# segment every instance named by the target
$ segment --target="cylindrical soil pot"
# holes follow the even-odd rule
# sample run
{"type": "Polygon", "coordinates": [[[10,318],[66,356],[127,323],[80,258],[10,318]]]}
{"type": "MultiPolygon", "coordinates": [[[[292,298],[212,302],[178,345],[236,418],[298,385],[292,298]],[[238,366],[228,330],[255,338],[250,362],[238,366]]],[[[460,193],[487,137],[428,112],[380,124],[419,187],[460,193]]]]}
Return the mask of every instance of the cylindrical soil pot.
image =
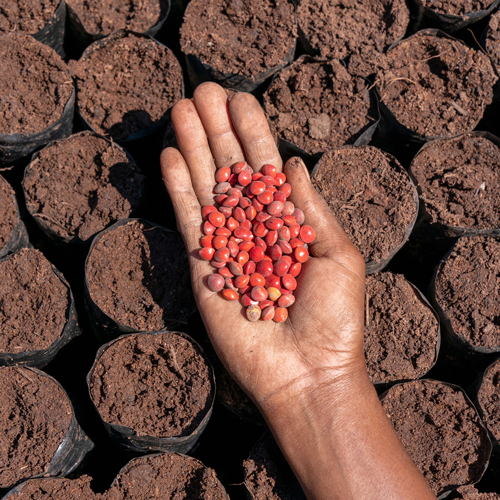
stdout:
{"type": "Polygon", "coordinates": [[[61,349],[80,333],[74,301],[70,287],[62,275],[43,255],[39,250],[25,248],[0,259],[0,331],[0,365],[26,365],[40,368],[48,364],[61,349]]]}
{"type": "Polygon", "coordinates": [[[115,31],[126,29],[145,34],[153,37],[157,34],[165,22],[170,9],[170,0],[133,0],[125,2],[118,0],[67,0],[67,5],[69,24],[70,29],[76,41],[80,46],[85,47],[98,40],[108,36],[115,31]]]}
{"type": "Polygon", "coordinates": [[[215,395],[215,382],[212,368],[202,348],[188,335],[179,332],[143,333],[122,336],[100,348],[87,379],[90,396],[109,434],[122,446],[132,451],[146,453],[167,451],[185,453],[192,449],[205,429],[211,416],[215,395]]]}
{"type": "Polygon", "coordinates": [[[181,236],[177,233],[152,223],[139,219],[123,219],[102,232],[94,238],[85,265],[85,293],[86,303],[93,329],[99,337],[109,340],[124,333],[141,332],[151,332],[174,328],[187,323],[189,315],[197,309],[192,292],[188,259],[181,236]]]}
{"type": "Polygon", "coordinates": [[[478,234],[500,234],[500,139],[486,132],[473,132],[453,139],[432,141],[424,145],[411,164],[410,173],[417,186],[425,218],[442,230],[443,235],[453,237],[478,234]]]}
{"type": "Polygon", "coordinates": [[[499,493],[481,493],[473,486],[464,486],[459,488],[458,488],[456,492],[447,498],[451,500],[499,500],[499,493]]]}
{"type": "Polygon", "coordinates": [[[99,134],[111,136],[117,142],[127,142],[142,138],[154,132],[167,121],[171,107],[184,96],[182,69],[173,52],[167,47],[148,36],[121,30],[106,38],[95,42],[87,48],[80,59],[70,67],[75,77],[78,94],[78,112],[86,126],[99,134]]]}
{"type": "Polygon", "coordinates": [[[259,500],[263,499],[274,500],[306,500],[306,497],[298,481],[270,432],[266,432],[256,444],[251,451],[248,459],[243,462],[244,474],[244,484],[247,490],[248,496],[251,500],[259,500]]]}
{"type": "Polygon", "coordinates": [[[0,460],[3,465],[0,471],[0,488],[9,488],[28,478],[58,476],[66,476],[76,469],[88,451],[93,448],[93,444],[78,425],[70,400],[61,386],[55,379],[36,369],[24,367],[0,367],[1,402],[0,407],[0,460]]]}
{"type": "Polygon", "coordinates": [[[419,380],[393,386],[380,397],[385,412],[392,424],[400,440],[411,458],[428,483],[435,495],[439,496],[462,485],[473,484],[479,481],[487,467],[491,451],[491,442],[475,408],[462,389],[457,386],[433,380],[419,380]]]}
{"type": "Polygon", "coordinates": [[[22,222],[14,190],[4,178],[0,175],[0,259],[5,256],[16,251],[20,248],[29,246],[29,238],[24,223],[22,222]]]}
{"type": "Polygon", "coordinates": [[[357,0],[346,2],[342,0],[301,0],[297,9],[297,15],[299,27],[299,39],[304,50],[311,55],[317,55],[329,59],[345,59],[352,58],[356,59],[356,66],[360,75],[367,76],[375,71],[375,63],[389,46],[403,38],[410,20],[409,12],[404,0],[357,0]]]}
{"type": "Polygon", "coordinates": [[[19,32],[32,35],[35,39],[47,45],[55,50],[61,57],[65,57],[64,45],[66,14],[66,5],[65,0],[4,0],[2,3],[2,10],[0,13],[0,35],[6,34],[14,32],[19,32]]]}
{"type": "Polygon", "coordinates": [[[102,500],[102,496],[93,492],[90,485],[92,478],[86,475],[84,475],[76,479],[56,478],[48,478],[32,479],[24,482],[12,489],[7,495],[3,497],[3,500],[102,500]]]}
{"type": "Polygon", "coordinates": [[[175,453],[149,455],[131,460],[119,473],[107,493],[110,499],[117,499],[138,500],[158,498],[160,499],[181,498],[203,500],[230,500],[224,488],[218,479],[214,470],[204,466],[198,459],[175,453]]]}
{"type": "Polygon", "coordinates": [[[368,144],[377,126],[379,119],[378,104],[374,93],[369,91],[369,84],[364,78],[351,75],[345,67],[338,60],[326,61],[304,55],[291,65],[275,75],[269,88],[264,95],[264,108],[266,116],[276,129],[280,140],[280,149],[284,157],[297,155],[317,158],[330,149],[348,144],[363,145],[368,144]]]}
{"type": "Polygon", "coordinates": [[[493,12],[500,3],[500,0],[477,0],[467,1],[445,0],[408,0],[413,11],[416,29],[424,28],[437,28],[447,32],[452,33],[476,22],[482,19],[493,12]]]}
{"type": "Polygon", "coordinates": [[[439,318],[421,292],[405,279],[404,276],[386,272],[366,277],[366,298],[364,352],[369,376],[374,384],[384,384],[418,379],[426,374],[436,363],[440,345],[440,333],[439,318]]]}
{"type": "Polygon", "coordinates": [[[27,208],[37,223],[48,236],[57,242],[82,244],[87,243],[98,233],[116,221],[134,215],[140,204],[144,189],[145,177],[128,153],[115,143],[104,138],[87,130],[62,141],[53,142],[34,155],[24,174],[23,187],[27,208]]]}
{"type": "Polygon", "coordinates": [[[366,264],[366,273],[370,274],[380,271],[386,266],[407,240],[414,226],[418,213],[418,197],[417,192],[409,176],[394,157],[372,146],[357,147],[346,146],[326,152],[314,167],[311,178],[313,185],[326,201],[343,228],[364,257],[366,264]]]}
{"type": "Polygon", "coordinates": [[[500,296],[498,292],[500,288],[500,240],[490,237],[473,236],[460,238],[438,266],[430,287],[433,303],[444,325],[443,334],[454,348],[465,355],[500,352],[500,326],[497,321],[500,314],[500,296]]]}
{"type": "Polygon", "coordinates": [[[183,23],[180,32],[180,47],[186,58],[189,78],[193,88],[205,81],[215,81],[226,87],[241,91],[250,92],[275,73],[293,61],[297,34],[294,3],[290,0],[254,0],[250,2],[244,2],[237,0],[192,0],[185,11],[183,23]]]}
{"type": "Polygon", "coordinates": [[[24,34],[11,34],[0,37],[0,99],[3,104],[0,114],[0,165],[11,163],[53,140],[68,137],[72,131],[75,97],[73,81],[63,60],[49,47],[24,34]]]}

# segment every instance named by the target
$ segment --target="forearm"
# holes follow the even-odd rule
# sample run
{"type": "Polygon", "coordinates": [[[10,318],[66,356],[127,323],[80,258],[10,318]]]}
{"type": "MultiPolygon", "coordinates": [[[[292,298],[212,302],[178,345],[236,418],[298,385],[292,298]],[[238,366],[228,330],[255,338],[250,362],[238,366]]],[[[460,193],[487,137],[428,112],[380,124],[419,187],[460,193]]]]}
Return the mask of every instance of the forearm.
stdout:
{"type": "Polygon", "coordinates": [[[408,499],[423,500],[436,498],[402,446],[383,410],[376,393],[364,370],[359,369],[359,373],[301,392],[299,396],[278,395],[261,404],[261,409],[274,435],[309,499],[375,500],[408,499]]]}

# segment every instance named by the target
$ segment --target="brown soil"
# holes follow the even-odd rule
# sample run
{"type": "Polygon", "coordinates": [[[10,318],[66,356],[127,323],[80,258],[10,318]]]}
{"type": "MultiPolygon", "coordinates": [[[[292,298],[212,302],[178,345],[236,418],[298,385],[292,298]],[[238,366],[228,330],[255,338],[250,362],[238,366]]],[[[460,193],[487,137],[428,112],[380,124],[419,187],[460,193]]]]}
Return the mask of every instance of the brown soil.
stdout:
{"type": "Polygon", "coordinates": [[[389,257],[391,251],[403,242],[406,230],[415,218],[417,210],[414,199],[413,188],[408,177],[396,159],[374,147],[346,147],[325,153],[319,162],[319,168],[312,180],[314,186],[326,200],[333,213],[367,262],[372,261],[378,262],[389,257]]]}
{"type": "Polygon", "coordinates": [[[421,196],[425,204],[426,210],[431,216],[432,222],[457,227],[476,229],[491,229],[500,227],[500,148],[486,138],[468,135],[456,139],[436,141],[421,151],[413,161],[411,169],[421,190],[421,196]]]}
{"type": "Polygon", "coordinates": [[[439,322],[432,311],[402,275],[397,275],[390,273],[381,273],[366,277],[366,291],[369,308],[366,318],[364,348],[369,376],[374,383],[416,379],[428,372],[435,360],[438,328],[439,322]]]}
{"type": "Polygon", "coordinates": [[[77,15],[86,31],[91,34],[106,36],[120,29],[126,29],[138,32],[143,32],[154,26],[159,20],[161,12],[160,0],[129,0],[125,2],[121,0],[67,0],[68,5],[72,8],[77,15]]]}
{"type": "Polygon", "coordinates": [[[486,42],[486,49],[496,69],[497,73],[500,73],[500,11],[490,17],[488,28],[486,42]]]}
{"type": "Polygon", "coordinates": [[[128,217],[132,211],[137,209],[140,202],[144,181],[144,177],[134,163],[128,159],[124,151],[105,140],[85,132],[61,141],[55,142],[42,150],[26,171],[23,185],[28,211],[62,238],[78,242],[85,242],[112,223],[120,219],[128,217]]]}
{"type": "Polygon", "coordinates": [[[466,15],[475,12],[477,12],[488,9],[494,0],[421,0],[422,4],[423,5],[437,12],[437,13],[458,16],[466,15]]]}
{"type": "Polygon", "coordinates": [[[10,34],[0,38],[0,88],[0,129],[2,134],[12,134],[16,133],[31,134],[40,132],[52,125],[61,118],[65,107],[73,91],[73,83],[66,66],[62,59],[49,47],[35,40],[32,36],[21,34],[10,34]]]}
{"type": "Polygon", "coordinates": [[[281,64],[293,46],[297,34],[293,4],[286,0],[255,0],[248,2],[241,0],[192,0],[189,4],[184,16],[184,21],[180,31],[181,36],[180,40],[181,50],[186,54],[194,55],[220,72],[249,76],[255,76],[281,64]]]}
{"type": "Polygon", "coordinates": [[[208,468],[194,458],[170,453],[150,456],[135,459],[128,463],[118,475],[108,493],[108,500],[149,500],[154,498],[167,499],[225,500],[228,498],[213,469],[208,468]]]}
{"type": "Polygon", "coordinates": [[[101,42],[97,42],[87,50],[79,61],[69,65],[75,77],[78,90],[78,103],[83,116],[94,130],[104,135],[108,134],[118,141],[122,141],[139,132],[165,120],[168,111],[182,96],[182,70],[172,51],[168,48],[151,39],[130,34],[121,38],[111,38],[101,42]]]}
{"type": "Polygon", "coordinates": [[[17,353],[29,351],[46,349],[60,337],[67,322],[67,313],[69,306],[69,290],[56,275],[50,263],[39,250],[32,249],[21,249],[0,264],[0,323],[1,327],[0,344],[0,352],[9,353],[17,353]]]}
{"type": "Polygon", "coordinates": [[[104,496],[93,492],[90,486],[91,478],[85,475],[75,479],[56,478],[44,479],[38,479],[30,480],[23,484],[21,492],[9,495],[8,500],[102,500],[104,496]]]}
{"type": "Polygon", "coordinates": [[[252,500],[305,500],[306,498],[294,474],[271,435],[262,438],[252,450],[248,459],[243,462],[245,478],[244,483],[251,495],[252,500]]]}
{"type": "Polygon", "coordinates": [[[441,267],[436,280],[436,300],[449,319],[455,333],[473,346],[494,348],[500,346],[500,242],[494,238],[476,237],[460,238],[453,251],[441,267]]]}
{"type": "Polygon", "coordinates": [[[479,477],[484,465],[481,450],[486,438],[480,426],[480,421],[473,406],[466,400],[462,392],[439,382],[423,380],[405,383],[391,388],[382,404],[385,412],[393,425],[399,438],[417,467],[424,476],[434,493],[438,495],[450,486],[463,485],[476,481],[479,477]]]}
{"type": "Polygon", "coordinates": [[[17,221],[17,209],[14,200],[15,195],[13,190],[9,183],[4,178],[0,176],[0,249],[3,248],[8,241],[17,221]]]}
{"type": "Polygon", "coordinates": [[[213,396],[210,367],[196,348],[187,339],[171,333],[154,335],[142,334],[126,337],[114,343],[107,348],[97,363],[90,382],[90,390],[92,399],[104,421],[111,424],[125,426],[131,428],[140,436],[169,437],[189,436],[199,425],[209,410],[213,396]]]}
{"type": "Polygon", "coordinates": [[[386,48],[404,35],[409,21],[409,12],[404,0],[302,0],[297,10],[299,25],[309,43],[323,57],[330,59],[342,59],[354,53],[363,52],[374,52],[383,53],[386,48]]]}
{"type": "Polygon", "coordinates": [[[478,395],[478,399],[482,412],[483,421],[496,440],[500,442],[500,363],[496,362],[494,365],[488,368],[484,376],[478,395]]]}
{"type": "Polygon", "coordinates": [[[354,143],[363,132],[374,122],[375,111],[371,109],[368,85],[363,78],[352,76],[339,61],[323,62],[312,62],[302,58],[291,66],[278,73],[264,97],[264,109],[269,120],[275,127],[280,137],[296,145],[311,154],[322,153],[332,148],[354,143]]]}
{"type": "Polygon", "coordinates": [[[165,328],[165,321],[174,318],[184,322],[195,307],[191,288],[189,266],[184,246],[180,235],[147,225],[139,221],[132,221],[101,236],[88,257],[86,272],[91,298],[100,309],[118,323],[124,324],[138,331],[157,331],[165,328]]]}
{"type": "Polygon", "coordinates": [[[63,390],[52,380],[23,367],[0,367],[0,385],[3,389],[0,393],[0,487],[4,488],[35,475],[44,474],[70,426],[72,415],[69,400],[63,390]]]}
{"type": "Polygon", "coordinates": [[[404,41],[389,51],[385,62],[386,66],[379,75],[380,92],[383,101],[401,124],[423,137],[452,137],[472,130],[482,117],[485,107],[492,102],[492,89],[496,79],[490,60],[483,52],[469,48],[462,42],[420,32],[404,41]]]}
{"type": "Polygon", "coordinates": [[[3,0],[0,9],[0,34],[15,32],[24,32],[30,34],[34,34],[43,28],[52,17],[60,3],[60,0],[3,0]]]}
{"type": "Polygon", "coordinates": [[[496,493],[480,493],[475,487],[471,486],[464,486],[457,489],[457,495],[452,497],[455,500],[500,500],[500,494],[496,493]]]}

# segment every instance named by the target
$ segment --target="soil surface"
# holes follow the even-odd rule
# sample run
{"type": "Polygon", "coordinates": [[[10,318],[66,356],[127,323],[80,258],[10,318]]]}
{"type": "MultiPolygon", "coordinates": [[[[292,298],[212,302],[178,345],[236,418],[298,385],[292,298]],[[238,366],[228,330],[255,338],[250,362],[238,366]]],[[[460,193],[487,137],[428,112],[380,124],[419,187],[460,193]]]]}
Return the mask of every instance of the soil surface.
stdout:
{"type": "Polygon", "coordinates": [[[161,0],[128,0],[125,2],[121,0],[67,0],[67,3],[77,15],[86,31],[91,34],[96,35],[102,35],[106,36],[120,29],[126,29],[138,32],[143,32],[154,26],[159,21],[162,10],[161,0]]]}
{"type": "Polygon", "coordinates": [[[500,11],[491,16],[488,27],[486,42],[486,49],[491,58],[495,68],[496,68],[497,74],[500,73],[500,11]]]}
{"type": "Polygon", "coordinates": [[[254,0],[247,2],[240,0],[192,0],[189,4],[184,16],[184,21],[180,31],[180,48],[185,54],[197,56],[206,64],[225,74],[229,73],[252,77],[281,64],[294,45],[297,33],[293,3],[286,0],[254,0]]]}
{"type": "Polygon", "coordinates": [[[0,395],[0,487],[5,488],[27,478],[46,472],[50,463],[70,426],[72,416],[72,412],[68,397],[56,383],[47,377],[40,375],[29,369],[20,367],[0,367],[0,384],[2,388],[0,395]]]}
{"type": "Polygon", "coordinates": [[[31,35],[17,34],[11,34],[0,38],[0,99],[0,130],[2,134],[13,134],[17,133],[30,134],[40,132],[52,125],[60,119],[67,103],[73,91],[73,83],[65,63],[51,48],[37,41],[31,35]]]}
{"type": "Polygon", "coordinates": [[[269,121],[274,125],[280,138],[287,140],[311,154],[322,153],[332,148],[354,143],[367,128],[374,123],[376,112],[371,107],[367,81],[360,77],[352,76],[339,61],[323,62],[314,62],[306,56],[277,74],[264,97],[264,109],[269,121]]]}
{"type": "Polygon", "coordinates": [[[191,287],[189,266],[183,242],[179,234],[170,232],[158,227],[152,227],[140,221],[131,221],[125,225],[113,229],[101,236],[93,248],[88,258],[86,272],[91,298],[98,307],[115,321],[140,331],[156,331],[164,329],[166,320],[186,321],[190,313],[194,311],[195,305],[191,287]]]}
{"type": "Polygon", "coordinates": [[[500,500],[500,495],[497,493],[481,493],[473,486],[464,486],[457,489],[457,495],[449,498],[453,498],[453,500],[500,500]]]}
{"type": "Polygon", "coordinates": [[[421,0],[422,5],[436,11],[437,13],[458,16],[466,15],[475,12],[477,12],[488,9],[494,0],[421,0]]]}
{"type": "Polygon", "coordinates": [[[150,456],[135,459],[128,463],[118,475],[108,492],[108,500],[149,500],[154,498],[165,499],[227,500],[229,500],[213,469],[208,468],[194,458],[170,453],[150,456]]]}
{"type": "Polygon", "coordinates": [[[440,269],[436,281],[436,300],[450,321],[454,332],[460,337],[473,346],[493,348],[500,346],[500,241],[493,238],[479,237],[472,237],[459,239],[452,252],[440,269]]]}
{"type": "Polygon", "coordinates": [[[46,349],[61,337],[66,324],[69,305],[69,290],[55,273],[50,263],[39,250],[31,249],[22,249],[0,263],[0,306],[0,352],[7,353],[16,353],[46,349]]]}
{"type": "Polygon", "coordinates": [[[139,205],[143,188],[144,178],[139,169],[127,156],[122,149],[102,138],[83,132],[68,139],[53,143],[42,150],[26,171],[23,184],[27,207],[30,213],[57,234],[68,241],[83,242],[87,241],[110,224],[120,219],[128,217],[139,205]]]}
{"type": "Polygon", "coordinates": [[[9,183],[4,178],[0,176],[0,249],[4,247],[9,240],[13,229],[17,222],[17,209],[14,200],[15,195],[13,190],[9,183]]]}
{"type": "Polygon", "coordinates": [[[130,34],[119,39],[113,38],[95,42],[91,49],[87,50],[79,61],[69,66],[75,77],[78,90],[78,104],[82,115],[96,132],[112,136],[114,140],[122,141],[152,126],[164,121],[170,108],[182,97],[182,71],[179,63],[170,49],[148,38],[130,34]]]}
{"type": "Polygon", "coordinates": [[[490,60],[483,52],[469,48],[462,42],[420,32],[402,42],[388,52],[385,62],[386,68],[379,73],[378,80],[382,100],[400,123],[413,132],[425,138],[440,137],[451,137],[471,131],[481,119],[485,108],[492,100],[492,89],[496,79],[490,60]]]}
{"type": "Polygon", "coordinates": [[[182,337],[171,333],[154,335],[142,334],[126,337],[109,346],[98,361],[90,382],[91,397],[101,416],[108,423],[132,428],[139,436],[170,437],[189,436],[199,425],[209,410],[213,396],[213,392],[210,368],[204,358],[190,342],[182,337]]]}
{"type": "Polygon", "coordinates": [[[500,363],[497,361],[494,365],[488,368],[484,376],[478,395],[478,399],[482,412],[483,421],[496,440],[500,442],[500,363]]]}
{"type": "Polygon", "coordinates": [[[465,398],[462,392],[439,382],[423,380],[405,383],[391,388],[382,404],[385,412],[394,427],[397,434],[412,459],[436,495],[443,493],[449,486],[464,485],[478,480],[484,466],[484,459],[481,455],[482,448],[486,442],[486,436],[480,426],[478,417],[473,406],[465,398]]]}
{"type": "Polygon", "coordinates": [[[417,180],[426,209],[432,218],[432,222],[455,227],[478,229],[500,228],[500,148],[486,138],[468,135],[454,139],[436,141],[421,151],[412,162],[411,171],[417,180]]]}
{"type": "Polygon", "coordinates": [[[413,222],[417,212],[412,183],[395,158],[374,147],[347,147],[327,152],[319,161],[319,168],[312,179],[313,185],[326,200],[330,208],[348,235],[361,252],[366,262],[374,261],[378,262],[389,257],[391,252],[402,243],[407,229],[413,222]]]}
{"type": "Polygon", "coordinates": [[[403,276],[386,272],[366,277],[366,301],[370,308],[366,316],[364,348],[369,376],[374,383],[417,379],[429,371],[435,361],[437,338],[439,323],[433,312],[403,276]]]}
{"type": "Polygon", "coordinates": [[[251,495],[252,500],[306,500],[306,497],[301,488],[289,465],[272,436],[268,434],[266,437],[262,438],[252,450],[248,459],[243,462],[245,478],[244,483],[251,495]]]}
{"type": "Polygon", "coordinates": [[[342,59],[357,53],[383,53],[387,47],[399,39],[405,34],[409,19],[409,12],[404,0],[301,0],[297,11],[297,15],[300,28],[311,46],[320,56],[330,59],[342,59]]]}
{"type": "Polygon", "coordinates": [[[2,0],[2,4],[0,7],[0,35],[12,32],[24,32],[30,34],[34,34],[41,30],[47,23],[51,19],[60,3],[60,0],[2,0]]]}
{"type": "Polygon", "coordinates": [[[75,479],[56,478],[44,479],[36,479],[27,481],[22,487],[21,492],[9,495],[8,500],[103,500],[104,496],[93,492],[90,486],[91,477],[85,475],[75,479]]]}

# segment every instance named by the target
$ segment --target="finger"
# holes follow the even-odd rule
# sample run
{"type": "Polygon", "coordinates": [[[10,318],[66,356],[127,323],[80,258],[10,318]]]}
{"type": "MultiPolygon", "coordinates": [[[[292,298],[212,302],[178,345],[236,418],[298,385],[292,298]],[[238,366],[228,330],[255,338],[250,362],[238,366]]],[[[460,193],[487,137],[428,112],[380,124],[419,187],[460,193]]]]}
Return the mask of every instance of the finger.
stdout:
{"type": "Polygon", "coordinates": [[[227,94],[221,86],[212,82],[207,82],[198,86],[194,92],[193,98],[195,106],[204,128],[207,135],[211,150],[217,167],[229,166],[245,159],[243,150],[237,138],[230,119],[227,94]]]}
{"type": "Polygon", "coordinates": [[[172,109],[171,116],[175,131],[179,148],[189,169],[193,189],[199,201],[202,206],[213,204],[213,193],[215,166],[205,131],[195,106],[191,100],[183,99],[176,104],[172,109]]]}
{"type": "Polygon", "coordinates": [[[265,164],[269,163],[275,166],[281,171],[283,164],[275,141],[270,131],[268,123],[263,111],[260,105],[255,97],[248,93],[237,93],[231,100],[229,104],[229,110],[231,119],[237,135],[243,146],[245,153],[247,162],[257,171],[265,164]]]}

